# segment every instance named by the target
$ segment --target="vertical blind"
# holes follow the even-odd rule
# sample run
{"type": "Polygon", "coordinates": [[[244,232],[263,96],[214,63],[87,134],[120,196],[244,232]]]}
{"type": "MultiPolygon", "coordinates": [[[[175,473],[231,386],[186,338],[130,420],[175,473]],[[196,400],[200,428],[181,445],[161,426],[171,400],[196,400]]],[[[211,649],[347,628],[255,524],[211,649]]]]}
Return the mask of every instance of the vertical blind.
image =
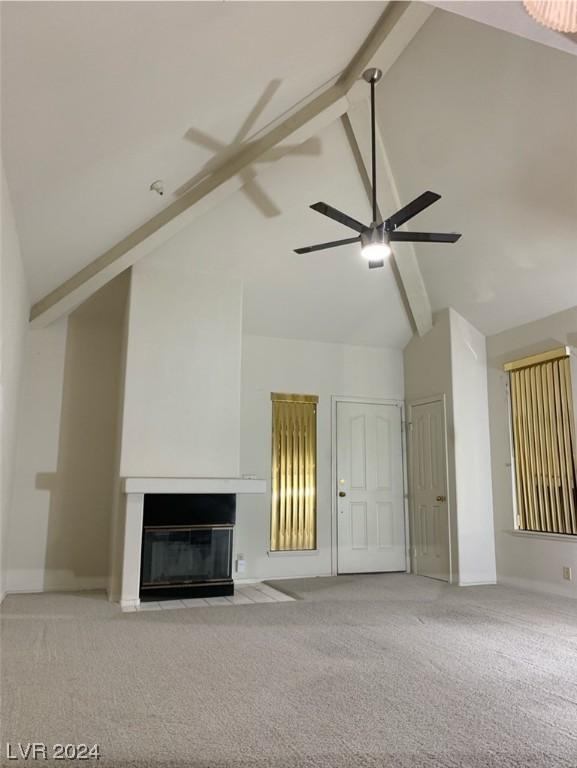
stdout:
{"type": "Polygon", "coordinates": [[[545,354],[505,364],[505,370],[509,371],[518,525],[518,529],[563,534],[577,534],[577,503],[576,486],[577,466],[575,424],[569,350],[564,347],[545,354]]]}
{"type": "Polygon", "coordinates": [[[310,550],[316,548],[316,417],[318,397],[312,395],[298,395],[272,393],[272,499],[271,522],[271,551],[294,550],[310,550]]]}

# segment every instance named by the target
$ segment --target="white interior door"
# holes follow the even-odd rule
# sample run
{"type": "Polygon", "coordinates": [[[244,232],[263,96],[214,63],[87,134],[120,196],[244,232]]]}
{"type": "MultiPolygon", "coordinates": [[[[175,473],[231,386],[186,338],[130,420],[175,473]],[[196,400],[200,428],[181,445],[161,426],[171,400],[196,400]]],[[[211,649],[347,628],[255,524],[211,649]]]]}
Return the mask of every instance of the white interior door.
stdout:
{"type": "Polygon", "coordinates": [[[405,523],[403,489],[401,424],[401,408],[395,405],[337,402],[337,465],[338,573],[401,571],[406,570],[405,523]]]}
{"type": "Polygon", "coordinates": [[[410,470],[412,521],[412,541],[414,557],[413,570],[417,574],[442,580],[449,581],[450,571],[448,506],[447,499],[447,467],[445,433],[445,412],[442,400],[435,401],[411,406],[410,455],[410,470]]]}

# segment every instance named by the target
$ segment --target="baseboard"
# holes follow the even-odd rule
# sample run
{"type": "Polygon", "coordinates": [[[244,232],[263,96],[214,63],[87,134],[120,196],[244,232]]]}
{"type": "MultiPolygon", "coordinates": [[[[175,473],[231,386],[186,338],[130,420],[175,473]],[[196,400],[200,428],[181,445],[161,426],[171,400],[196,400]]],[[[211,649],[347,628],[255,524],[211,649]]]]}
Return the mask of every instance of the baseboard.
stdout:
{"type": "Polygon", "coordinates": [[[498,583],[496,579],[490,579],[492,580],[476,581],[459,581],[458,584],[459,587],[488,586],[495,585],[498,583]]]}
{"type": "Polygon", "coordinates": [[[241,585],[248,585],[252,583],[258,583],[263,582],[302,579],[324,578],[334,575],[330,572],[324,573],[306,574],[278,575],[264,575],[257,577],[249,577],[240,579],[233,577],[234,583],[241,585]]]}
{"type": "Polygon", "coordinates": [[[558,596],[573,599],[577,599],[577,586],[570,586],[556,585],[552,583],[538,580],[504,576],[498,578],[498,585],[513,587],[540,594],[558,596]]]}
{"type": "Polygon", "coordinates": [[[104,579],[102,582],[98,581],[92,582],[88,584],[79,584],[73,585],[69,584],[54,584],[47,587],[30,587],[26,586],[18,587],[12,587],[6,590],[4,595],[19,594],[36,594],[69,592],[67,593],[93,591],[107,591],[107,583],[104,579]]]}

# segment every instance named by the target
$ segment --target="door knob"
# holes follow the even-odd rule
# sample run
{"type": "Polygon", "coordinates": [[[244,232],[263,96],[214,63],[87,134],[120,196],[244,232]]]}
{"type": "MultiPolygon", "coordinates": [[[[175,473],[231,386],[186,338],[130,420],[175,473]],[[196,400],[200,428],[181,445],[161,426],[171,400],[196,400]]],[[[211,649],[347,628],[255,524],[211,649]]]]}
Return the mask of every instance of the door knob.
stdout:
{"type": "Polygon", "coordinates": [[[446,496],[445,496],[440,495],[436,497],[436,501],[441,502],[447,501],[446,500],[446,496]]]}
{"type": "Polygon", "coordinates": [[[339,492],[339,497],[344,497],[346,496],[346,492],[342,491],[339,492]]]}

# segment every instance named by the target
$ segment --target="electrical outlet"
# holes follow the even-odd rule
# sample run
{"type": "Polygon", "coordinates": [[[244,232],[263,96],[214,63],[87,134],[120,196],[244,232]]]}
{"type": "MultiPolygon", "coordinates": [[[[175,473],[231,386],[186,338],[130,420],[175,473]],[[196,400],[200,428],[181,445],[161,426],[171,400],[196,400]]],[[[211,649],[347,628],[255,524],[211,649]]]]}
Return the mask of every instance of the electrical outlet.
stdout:
{"type": "Polygon", "coordinates": [[[564,580],[572,581],[572,568],[568,566],[563,566],[562,571],[564,580]]]}
{"type": "Polygon", "coordinates": [[[236,560],[236,569],[237,573],[241,574],[245,572],[246,567],[246,563],[245,559],[244,554],[238,554],[236,560]]]}

